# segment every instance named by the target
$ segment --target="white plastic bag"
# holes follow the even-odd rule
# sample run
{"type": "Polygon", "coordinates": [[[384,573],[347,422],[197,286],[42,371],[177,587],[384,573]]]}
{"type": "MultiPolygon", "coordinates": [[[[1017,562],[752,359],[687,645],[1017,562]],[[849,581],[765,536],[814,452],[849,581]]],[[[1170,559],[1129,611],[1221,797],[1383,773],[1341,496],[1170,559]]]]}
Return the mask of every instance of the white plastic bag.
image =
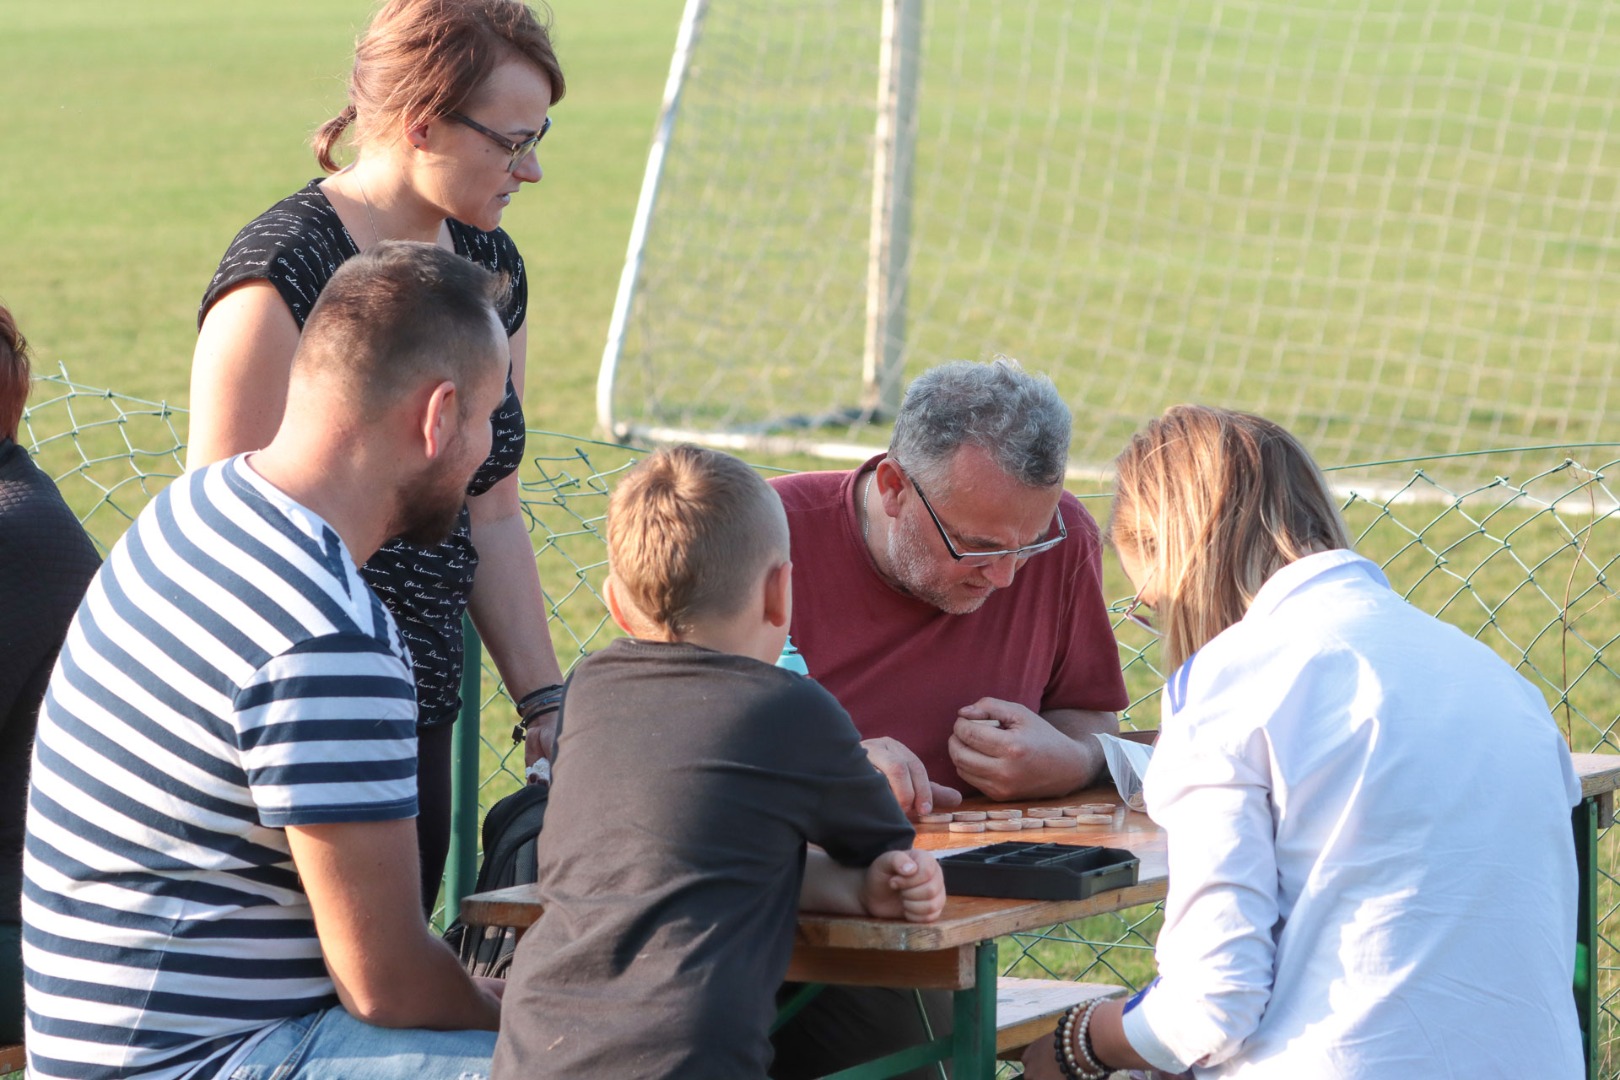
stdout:
{"type": "Polygon", "coordinates": [[[1130,809],[1141,812],[1145,810],[1142,792],[1144,776],[1152,755],[1152,746],[1106,734],[1097,733],[1093,736],[1100,742],[1118,793],[1130,809]]]}

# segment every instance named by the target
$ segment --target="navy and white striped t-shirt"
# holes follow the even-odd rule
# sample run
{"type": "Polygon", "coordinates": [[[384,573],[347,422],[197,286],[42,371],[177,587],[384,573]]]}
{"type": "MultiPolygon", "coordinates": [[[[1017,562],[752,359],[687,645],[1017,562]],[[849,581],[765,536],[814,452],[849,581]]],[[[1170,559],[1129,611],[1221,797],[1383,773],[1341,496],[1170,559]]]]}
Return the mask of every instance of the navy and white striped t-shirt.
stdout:
{"type": "Polygon", "coordinates": [[[99,571],[72,624],[40,714],[29,801],[22,909],[30,1076],[45,1078],[208,1077],[247,1038],[272,1023],[337,1003],[307,902],[290,857],[284,826],[412,818],[416,813],[414,696],[407,654],[395,625],[330,525],[265,482],[239,456],[179,478],[142,513],[99,571]]]}

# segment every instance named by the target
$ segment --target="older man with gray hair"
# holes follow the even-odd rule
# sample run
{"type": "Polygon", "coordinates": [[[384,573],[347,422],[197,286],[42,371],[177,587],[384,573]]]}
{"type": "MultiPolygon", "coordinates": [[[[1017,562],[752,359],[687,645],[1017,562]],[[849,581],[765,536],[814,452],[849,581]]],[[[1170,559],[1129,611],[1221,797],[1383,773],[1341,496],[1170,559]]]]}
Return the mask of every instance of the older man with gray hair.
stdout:
{"type": "Polygon", "coordinates": [[[1114,732],[1127,697],[1101,586],[1101,550],[1096,522],[1063,487],[1072,420],[1050,380],[1000,358],[992,363],[954,362],[934,368],[912,382],[897,418],[889,451],[850,472],[806,473],[774,480],[790,522],[794,585],[792,636],[813,675],[851,712],[874,764],[886,774],[901,805],[913,816],[956,804],[965,789],[1003,800],[1063,795],[1095,781],[1105,766],[1094,732],[1114,732]]]}
{"type": "MultiPolygon", "coordinates": [[[[850,472],[805,473],[772,480],[788,514],[793,570],[792,635],[811,673],[850,712],[873,764],[885,774],[902,808],[912,816],[959,804],[962,788],[1003,800],[1062,795],[1095,781],[1105,766],[1094,732],[1114,732],[1127,696],[1102,592],[1099,530],[1090,515],[1063,489],[1072,417],[1048,378],[1031,375],[1011,360],[990,363],[954,362],[932,369],[912,382],[896,421],[889,451],[850,472]]],[[[829,987],[775,1035],[774,1080],[806,1080],[939,1036],[953,1024],[948,993],[921,992],[929,1023],[922,1024],[913,992],[877,987],[829,987]]]]}

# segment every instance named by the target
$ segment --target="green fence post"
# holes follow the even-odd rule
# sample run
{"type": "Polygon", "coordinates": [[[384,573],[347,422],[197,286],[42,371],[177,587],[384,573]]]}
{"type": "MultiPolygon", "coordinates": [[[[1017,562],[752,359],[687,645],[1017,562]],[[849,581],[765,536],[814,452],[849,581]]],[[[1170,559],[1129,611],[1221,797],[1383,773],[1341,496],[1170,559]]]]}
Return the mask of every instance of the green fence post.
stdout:
{"type": "Polygon", "coordinates": [[[478,795],[478,765],[481,737],[482,656],[480,639],[470,619],[463,616],[464,651],[461,693],[462,709],[452,740],[452,797],[450,842],[445,881],[445,919],[447,924],[459,917],[460,900],[474,890],[477,871],[479,818],[478,795]]]}

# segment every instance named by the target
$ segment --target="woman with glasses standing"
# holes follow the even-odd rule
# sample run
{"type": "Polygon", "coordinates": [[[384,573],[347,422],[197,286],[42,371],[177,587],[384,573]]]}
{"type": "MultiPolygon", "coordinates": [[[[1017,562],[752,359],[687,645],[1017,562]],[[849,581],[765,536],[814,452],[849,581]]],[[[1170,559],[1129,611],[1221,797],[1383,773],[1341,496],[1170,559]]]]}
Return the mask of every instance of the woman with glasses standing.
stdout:
{"type": "Polygon", "coordinates": [[[523,260],[500,224],[504,210],[522,186],[542,179],[536,151],[566,86],[546,27],[522,0],[387,0],[357,44],[346,109],[318,130],[312,145],[326,173],[250,222],[232,242],[202,300],[192,376],[189,467],[266,446],[279,424],[300,329],[327,280],[343,261],[384,240],[430,241],[510,278],[511,293],[501,313],[512,348],[506,398],[493,417],[494,447],[471,483],[458,527],[447,542],[427,549],[392,540],[365,565],[363,574],[393,612],[413,655],[419,715],[419,833],[424,907],[432,909],[448,850],[450,807],[450,732],[460,707],[463,611],[468,610],[525,722],[532,719],[529,759],[541,751],[539,726],[553,718],[560,676],[528,533],[520,512],[517,476],[525,435],[521,398],[525,372],[527,282],[523,260]],[[347,131],[354,161],[337,169],[332,150],[347,131]]]}
{"type": "Polygon", "coordinates": [[[1444,1076],[1581,1076],[1581,1042],[1572,992],[1577,878],[1568,814],[1580,795],[1566,746],[1539,692],[1483,644],[1403,601],[1376,565],[1356,554],[1319,468],[1290,433],[1258,416],[1180,405],[1147,425],[1120,456],[1108,538],[1163,639],[1167,669],[1160,737],[1143,785],[1148,812],[1168,833],[1169,886],[1156,954],[1159,977],[1133,999],[1077,1009],[1025,1056],[1027,1078],[1102,1077],[1112,1068],[1143,1068],[1208,1077],[1363,1079],[1444,1076]]]}

